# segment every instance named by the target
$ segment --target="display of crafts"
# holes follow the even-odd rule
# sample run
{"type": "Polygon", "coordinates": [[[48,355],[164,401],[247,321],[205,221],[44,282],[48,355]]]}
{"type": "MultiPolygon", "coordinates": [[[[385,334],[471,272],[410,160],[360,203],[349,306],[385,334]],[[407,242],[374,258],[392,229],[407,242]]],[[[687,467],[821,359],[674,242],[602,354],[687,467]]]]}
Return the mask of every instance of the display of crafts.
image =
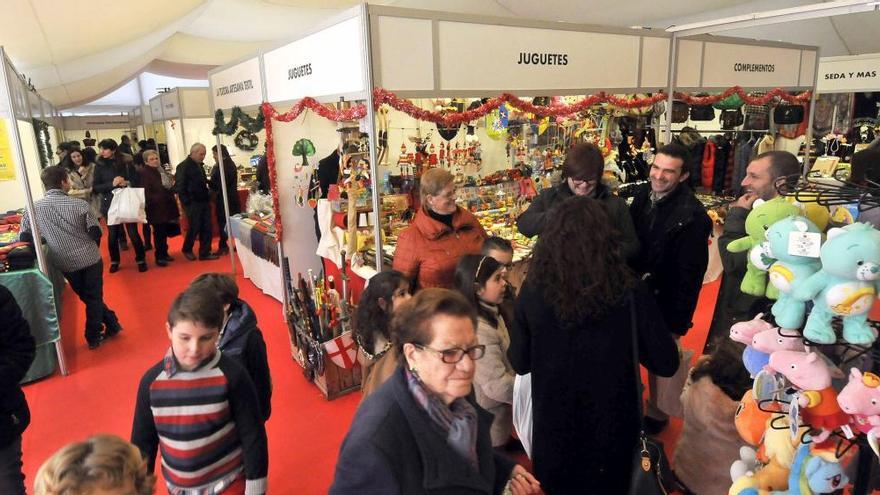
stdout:
{"type": "Polygon", "coordinates": [[[293,157],[302,157],[302,162],[294,165],[293,187],[294,191],[294,201],[300,207],[305,207],[308,202],[313,173],[309,167],[308,156],[314,155],[316,151],[314,144],[309,140],[304,138],[298,140],[292,150],[293,157]]]}
{"type": "Polygon", "coordinates": [[[868,224],[858,223],[827,229],[829,214],[821,207],[803,208],[781,197],[755,206],[746,219],[747,236],[730,244],[729,251],[748,251],[748,270],[740,288],[744,292],[774,299],[771,315],[758,314],[753,320],[732,325],[729,338],[746,345],[742,362],[754,379],[754,387],[744,395],[735,419],[737,431],[746,445],[741,450],[741,459],[731,467],[732,485],[729,494],[835,493],[850,482],[844,472],[857,450],[851,448],[863,434],[876,455],[880,456],[880,376],[858,369],[872,364],[861,359],[877,339],[877,330],[867,318],[880,290],[880,232],[868,224]],[[817,346],[837,344],[825,352],[817,346]]]}

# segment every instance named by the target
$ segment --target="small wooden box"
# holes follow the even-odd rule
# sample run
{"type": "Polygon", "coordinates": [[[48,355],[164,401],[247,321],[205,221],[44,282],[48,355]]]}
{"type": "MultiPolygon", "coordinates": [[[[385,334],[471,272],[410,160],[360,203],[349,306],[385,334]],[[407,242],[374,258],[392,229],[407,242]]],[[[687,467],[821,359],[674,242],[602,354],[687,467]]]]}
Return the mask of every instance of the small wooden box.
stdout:
{"type": "MultiPolygon", "coordinates": [[[[323,357],[323,374],[315,374],[312,380],[328,401],[360,389],[362,381],[362,367],[355,359],[352,367],[347,369],[339,366],[332,360],[326,347],[327,343],[319,344],[304,332],[300,324],[294,321],[289,327],[292,358],[306,370],[308,349],[300,349],[297,345],[297,341],[306,342],[309,346],[320,345],[324,348],[323,357]]],[[[289,319],[294,316],[288,315],[289,319]]]]}

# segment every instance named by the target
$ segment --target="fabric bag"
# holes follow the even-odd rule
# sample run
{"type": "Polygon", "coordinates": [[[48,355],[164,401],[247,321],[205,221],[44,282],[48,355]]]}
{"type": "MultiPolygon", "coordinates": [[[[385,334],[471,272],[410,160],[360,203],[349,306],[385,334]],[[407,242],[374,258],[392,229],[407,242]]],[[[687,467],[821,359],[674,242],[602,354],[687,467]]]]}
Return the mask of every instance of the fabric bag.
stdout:
{"type": "Polygon", "coordinates": [[[529,373],[524,375],[517,374],[514,379],[512,412],[513,426],[527,456],[531,459],[532,445],[532,428],[533,424],[532,413],[532,397],[531,374],[529,373]]]}
{"type": "Polygon", "coordinates": [[[727,130],[731,130],[744,124],[744,117],[739,109],[726,109],[721,111],[719,119],[722,129],[727,130]]]}
{"type": "Polygon", "coordinates": [[[109,208],[107,222],[108,225],[115,225],[127,223],[146,223],[145,201],[144,188],[125,187],[113,189],[113,197],[109,208]]]}
{"type": "Polygon", "coordinates": [[[635,369],[636,383],[635,392],[637,396],[638,412],[640,420],[640,429],[639,440],[634,450],[628,495],[665,495],[675,490],[678,486],[665,455],[662,443],[652,438],[648,438],[645,432],[642,391],[639,362],[637,327],[637,322],[634,298],[630,298],[630,320],[633,355],[632,356],[635,369]]]}
{"type": "Polygon", "coordinates": [[[779,105],[774,110],[773,116],[775,123],[780,125],[799,124],[803,122],[804,118],[804,107],[801,105],[779,105]]]}

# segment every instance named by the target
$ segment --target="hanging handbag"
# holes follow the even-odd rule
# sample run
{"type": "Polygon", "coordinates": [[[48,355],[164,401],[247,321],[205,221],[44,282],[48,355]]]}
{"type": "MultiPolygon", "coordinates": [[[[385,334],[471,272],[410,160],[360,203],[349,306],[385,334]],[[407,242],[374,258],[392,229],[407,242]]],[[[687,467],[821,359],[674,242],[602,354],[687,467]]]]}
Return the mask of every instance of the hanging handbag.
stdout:
{"type": "Polygon", "coordinates": [[[637,328],[637,322],[634,296],[630,297],[630,320],[633,355],[633,362],[635,370],[636,384],[635,391],[637,399],[640,428],[639,439],[634,451],[628,495],[666,495],[676,490],[680,489],[670,468],[664,452],[663,444],[655,439],[648,438],[645,432],[644,415],[642,404],[642,389],[640,375],[637,328]]]}
{"type": "Polygon", "coordinates": [[[719,119],[722,129],[727,130],[732,130],[744,124],[744,117],[740,109],[726,109],[721,111],[719,119]]]}
{"type": "Polygon", "coordinates": [[[673,101],[671,119],[672,123],[683,123],[688,120],[689,108],[688,104],[682,101],[673,101]]]}
{"type": "Polygon", "coordinates": [[[695,121],[711,121],[715,119],[715,109],[710,105],[690,105],[690,120],[695,121]]]}
{"type": "Polygon", "coordinates": [[[773,117],[776,124],[780,125],[799,124],[803,122],[804,118],[804,107],[801,105],[779,105],[774,110],[773,117]]]}

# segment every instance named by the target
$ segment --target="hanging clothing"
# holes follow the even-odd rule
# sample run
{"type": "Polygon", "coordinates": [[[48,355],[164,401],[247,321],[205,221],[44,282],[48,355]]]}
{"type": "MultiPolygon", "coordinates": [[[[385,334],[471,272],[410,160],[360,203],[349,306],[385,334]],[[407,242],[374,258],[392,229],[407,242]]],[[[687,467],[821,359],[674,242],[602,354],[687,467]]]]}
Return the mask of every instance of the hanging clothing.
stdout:
{"type": "Polygon", "coordinates": [[[773,151],[775,146],[775,136],[771,134],[767,134],[762,138],[757,147],[757,153],[758,155],[762,154],[766,152],[773,151]]]}
{"type": "Polygon", "coordinates": [[[737,142],[734,155],[734,161],[731,182],[731,189],[734,196],[739,197],[742,193],[742,188],[741,184],[745,177],[747,167],[753,155],[753,144],[749,135],[742,134],[737,142]]]}
{"type": "Polygon", "coordinates": [[[711,189],[713,184],[713,180],[714,166],[717,147],[714,141],[710,140],[706,144],[704,150],[701,169],[701,186],[707,189],[711,189]]]}
{"type": "Polygon", "coordinates": [[[728,139],[721,135],[717,135],[713,138],[716,147],[714,155],[714,161],[712,165],[712,179],[711,188],[714,193],[719,195],[723,193],[727,171],[727,167],[730,155],[731,145],[728,139]]]}

